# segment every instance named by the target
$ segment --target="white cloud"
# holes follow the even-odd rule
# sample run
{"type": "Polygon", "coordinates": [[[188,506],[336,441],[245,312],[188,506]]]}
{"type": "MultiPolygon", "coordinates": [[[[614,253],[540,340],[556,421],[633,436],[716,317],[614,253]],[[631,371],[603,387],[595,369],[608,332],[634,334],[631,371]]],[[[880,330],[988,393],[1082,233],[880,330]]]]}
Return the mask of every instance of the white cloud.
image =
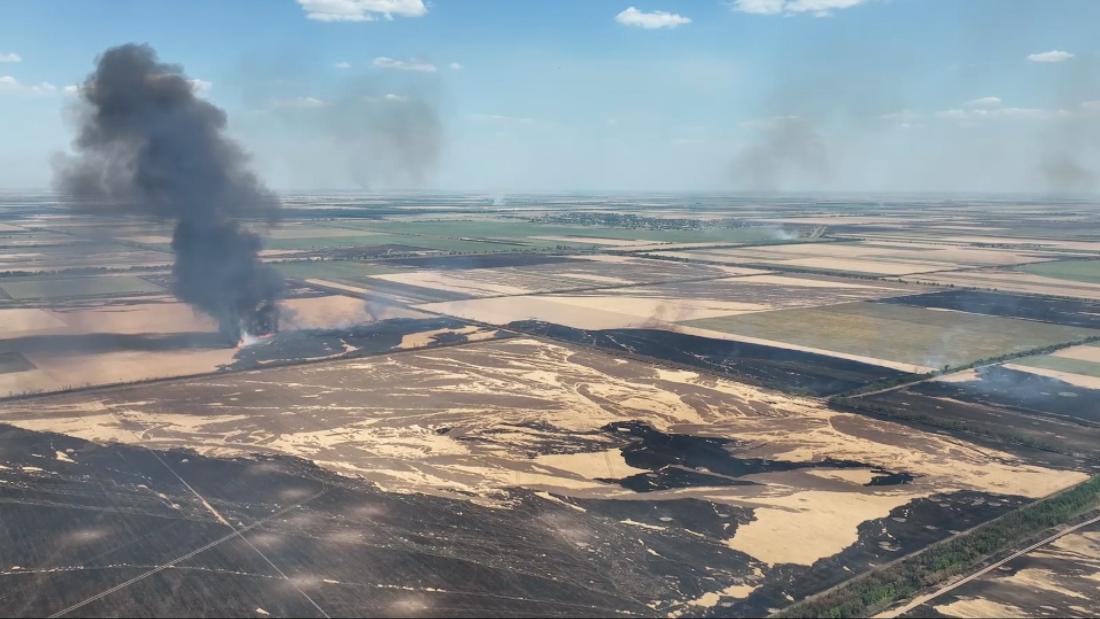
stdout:
{"type": "Polygon", "coordinates": [[[648,29],[674,28],[681,25],[691,23],[691,19],[681,15],[664,11],[642,12],[635,7],[631,6],[616,15],[615,21],[623,25],[648,29]]]}
{"type": "Polygon", "coordinates": [[[205,94],[210,91],[213,86],[212,82],[200,79],[192,79],[187,81],[191,84],[192,89],[195,94],[205,94]]]}
{"type": "Polygon", "coordinates": [[[999,107],[1002,103],[1002,101],[999,97],[991,96],[974,99],[966,102],[963,106],[970,108],[980,108],[987,109],[999,107]]]}
{"type": "Polygon", "coordinates": [[[351,63],[345,61],[341,61],[334,64],[334,67],[338,69],[349,69],[352,67],[351,63]]]}
{"type": "Polygon", "coordinates": [[[306,12],[308,19],[325,22],[355,22],[374,21],[380,17],[390,21],[394,16],[405,17],[418,17],[427,14],[427,7],[422,0],[297,0],[306,12]]]}
{"type": "Polygon", "coordinates": [[[774,15],[781,14],[792,15],[809,13],[820,17],[827,16],[834,10],[840,10],[850,8],[862,4],[868,0],[733,0],[732,8],[737,11],[751,14],[766,15],[774,15]]]}
{"type": "Polygon", "coordinates": [[[452,62],[449,66],[452,70],[461,70],[465,67],[460,63],[456,62],[452,62]]]}
{"type": "Polygon", "coordinates": [[[974,121],[989,119],[1047,119],[1059,113],[1035,108],[1005,107],[972,107],[968,109],[961,109],[957,108],[940,111],[935,114],[936,118],[947,120],[974,121]]]}
{"type": "Polygon", "coordinates": [[[9,52],[5,53],[0,53],[0,63],[18,63],[22,61],[22,57],[18,54],[14,52],[9,52]]]}
{"type": "Polygon", "coordinates": [[[1066,61],[1073,58],[1075,54],[1065,51],[1056,49],[1044,52],[1030,54],[1026,57],[1030,62],[1045,63],[1057,63],[1066,61]]]}
{"type": "Polygon", "coordinates": [[[311,96],[297,97],[289,99],[277,99],[272,101],[270,105],[274,108],[291,109],[312,109],[324,107],[328,104],[325,101],[311,96]]]}
{"type": "Polygon", "coordinates": [[[56,86],[48,82],[41,82],[37,84],[26,84],[9,75],[4,75],[0,77],[0,94],[5,93],[37,95],[44,95],[53,94],[59,91],[56,86]]]}
{"type": "Polygon", "coordinates": [[[75,84],[70,85],[63,86],[63,92],[67,95],[77,95],[80,91],[80,86],[75,84]]]}
{"type": "Polygon", "coordinates": [[[373,66],[380,68],[423,72],[433,72],[437,71],[437,67],[433,64],[416,60],[402,60],[385,57],[377,57],[372,62],[373,66]]]}

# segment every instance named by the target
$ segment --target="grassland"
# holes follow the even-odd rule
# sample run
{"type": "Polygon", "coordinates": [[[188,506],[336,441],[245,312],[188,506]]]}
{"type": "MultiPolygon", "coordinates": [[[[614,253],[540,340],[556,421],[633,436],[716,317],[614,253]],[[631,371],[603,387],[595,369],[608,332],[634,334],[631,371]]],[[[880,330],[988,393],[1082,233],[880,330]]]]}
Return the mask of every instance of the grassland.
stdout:
{"type": "Polygon", "coordinates": [[[158,293],[164,291],[162,287],[135,276],[104,276],[98,277],[64,278],[24,278],[0,280],[0,287],[13,300],[54,299],[80,297],[158,293]]]}
{"type": "Polygon", "coordinates": [[[996,554],[1024,545],[1029,541],[1039,539],[1051,528],[1069,522],[1100,507],[1100,475],[1062,493],[1035,503],[905,559],[886,568],[852,580],[827,594],[793,605],[776,616],[783,617],[865,617],[875,615],[897,602],[912,597],[921,591],[975,568],[996,554]]]}
{"type": "Polygon", "coordinates": [[[880,303],[859,302],[816,308],[783,310],[691,320],[682,324],[739,335],[789,343],[801,346],[915,365],[933,369],[966,365],[980,359],[992,358],[1065,342],[1077,341],[1100,334],[1098,330],[1049,324],[1040,322],[880,303]]]}
{"type": "Polygon", "coordinates": [[[1060,372],[1100,378],[1100,363],[1084,360],[1068,358],[1050,355],[1027,357],[1012,362],[1017,365],[1054,370],[1060,372]]]}
{"type": "Polygon", "coordinates": [[[1067,260],[1063,261],[1045,262],[1026,265],[1018,268],[1028,273],[1067,280],[1100,284],[1100,260],[1067,260]]]}

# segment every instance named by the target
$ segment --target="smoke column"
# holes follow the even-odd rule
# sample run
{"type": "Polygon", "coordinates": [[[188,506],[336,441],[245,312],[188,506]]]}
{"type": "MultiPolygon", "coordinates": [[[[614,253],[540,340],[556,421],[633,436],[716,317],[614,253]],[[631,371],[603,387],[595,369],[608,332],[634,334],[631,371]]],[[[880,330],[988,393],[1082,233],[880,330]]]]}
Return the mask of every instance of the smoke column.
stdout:
{"type": "Polygon", "coordinates": [[[238,217],[261,217],[272,223],[278,217],[280,202],[247,167],[248,157],[238,144],[225,135],[226,117],[222,110],[195,95],[192,84],[179,66],[159,62],[155,50],[147,45],[128,44],[106,50],[98,59],[96,69],[81,86],[80,131],[73,145],[75,156],[60,156],[55,163],[55,182],[59,190],[76,198],[77,205],[91,211],[140,213],[176,221],[172,244],[175,255],[173,291],[179,299],[218,319],[221,332],[235,344],[244,333],[263,334],[277,330],[277,301],[283,290],[282,279],[274,269],[257,259],[262,239],[239,224],[238,217]]]}

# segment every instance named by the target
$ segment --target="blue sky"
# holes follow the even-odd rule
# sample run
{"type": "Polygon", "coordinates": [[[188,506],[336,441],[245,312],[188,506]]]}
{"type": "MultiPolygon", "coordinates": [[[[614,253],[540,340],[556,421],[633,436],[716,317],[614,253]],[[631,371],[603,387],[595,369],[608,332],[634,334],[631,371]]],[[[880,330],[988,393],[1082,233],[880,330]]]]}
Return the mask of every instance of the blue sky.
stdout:
{"type": "Polygon", "coordinates": [[[0,4],[0,188],[48,186],[51,155],[69,147],[78,97],[69,87],[81,83],[101,50],[126,42],[147,42],[201,83],[200,94],[227,110],[231,132],[253,155],[256,169],[277,188],[412,188],[490,191],[651,190],[1095,191],[1100,173],[1100,4],[1091,0],[544,0],[238,0],[223,2],[7,0],[0,4]]]}

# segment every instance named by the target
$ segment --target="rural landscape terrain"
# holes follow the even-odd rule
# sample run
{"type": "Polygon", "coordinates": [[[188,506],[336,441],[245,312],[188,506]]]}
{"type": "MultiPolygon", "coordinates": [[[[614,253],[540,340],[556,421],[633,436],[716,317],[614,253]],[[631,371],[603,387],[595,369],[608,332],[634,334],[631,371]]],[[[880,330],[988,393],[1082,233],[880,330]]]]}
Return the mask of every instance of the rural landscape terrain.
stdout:
{"type": "Polygon", "coordinates": [[[1090,202],[970,197],[757,197],[711,194],[524,195],[315,193],[282,195],[282,222],[244,218],[242,228],[266,238],[257,260],[282,276],[277,328],[228,339],[214,316],[178,299],[170,224],[141,214],[84,212],[55,193],[6,192],[0,203],[0,615],[401,616],[1096,616],[1100,608],[1100,214],[1090,202]]]}

